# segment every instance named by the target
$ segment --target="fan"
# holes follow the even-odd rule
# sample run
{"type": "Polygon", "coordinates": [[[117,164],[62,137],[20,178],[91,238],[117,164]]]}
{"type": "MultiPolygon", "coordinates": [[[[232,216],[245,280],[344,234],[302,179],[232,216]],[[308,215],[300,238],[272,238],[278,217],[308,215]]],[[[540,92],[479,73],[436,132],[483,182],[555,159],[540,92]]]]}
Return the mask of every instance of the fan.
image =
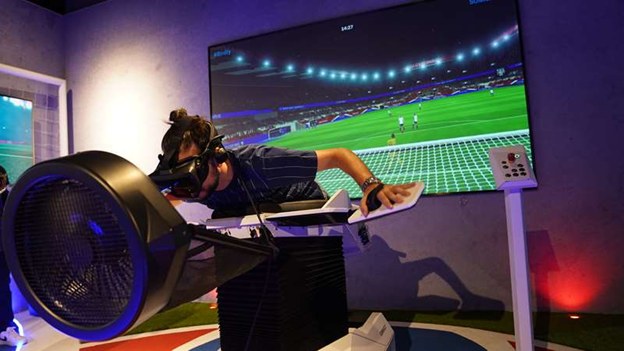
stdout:
{"type": "Polygon", "coordinates": [[[105,340],[120,335],[156,313],[169,303],[183,271],[191,238],[199,236],[206,241],[228,248],[234,248],[255,254],[257,263],[270,255],[272,251],[266,246],[235,239],[188,224],[162,195],[150,179],[131,163],[116,155],[100,151],[89,151],[40,163],[27,170],[20,178],[9,195],[2,221],[3,244],[9,266],[16,282],[26,299],[41,317],[61,332],[82,340],[105,340]]]}

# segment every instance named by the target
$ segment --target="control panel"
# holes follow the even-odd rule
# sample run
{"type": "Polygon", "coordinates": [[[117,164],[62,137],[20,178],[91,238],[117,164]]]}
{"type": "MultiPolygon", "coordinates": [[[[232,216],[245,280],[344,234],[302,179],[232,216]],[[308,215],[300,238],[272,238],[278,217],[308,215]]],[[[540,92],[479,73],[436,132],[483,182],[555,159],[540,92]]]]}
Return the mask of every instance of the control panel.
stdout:
{"type": "Polygon", "coordinates": [[[493,148],[489,150],[489,155],[490,163],[498,191],[500,190],[537,187],[537,182],[526,153],[526,148],[522,145],[516,145],[516,146],[493,148]]]}

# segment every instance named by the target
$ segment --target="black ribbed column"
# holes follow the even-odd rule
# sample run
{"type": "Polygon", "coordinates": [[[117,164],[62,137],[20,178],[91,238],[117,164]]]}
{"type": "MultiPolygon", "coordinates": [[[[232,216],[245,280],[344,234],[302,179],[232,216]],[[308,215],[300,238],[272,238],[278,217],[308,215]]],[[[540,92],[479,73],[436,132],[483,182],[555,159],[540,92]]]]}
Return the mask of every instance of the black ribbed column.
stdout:
{"type": "Polygon", "coordinates": [[[348,333],[347,320],[346,285],[344,262],[341,237],[328,237],[274,238],[280,251],[278,258],[270,263],[266,261],[252,270],[218,287],[218,298],[221,347],[222,351],[243,351],[249,337],[250,339],[249,351],[315,351],[348,333]],[[264,298],[251,333],[251,327],[264,291],[264,298]]]}

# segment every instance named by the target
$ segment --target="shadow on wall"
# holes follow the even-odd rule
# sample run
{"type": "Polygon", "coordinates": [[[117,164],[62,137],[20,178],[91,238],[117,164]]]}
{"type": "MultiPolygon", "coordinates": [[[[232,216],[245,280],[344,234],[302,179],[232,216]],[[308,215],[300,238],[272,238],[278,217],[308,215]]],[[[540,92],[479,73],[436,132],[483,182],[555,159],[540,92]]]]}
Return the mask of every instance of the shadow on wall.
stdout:
{"type": "MultiPolygon", "coordinates": [[[[500,312],[500,314],[490,314],[488,318],[501,319],[504,311],[504,305],[502,301],[497,300],[474,294],[466,286],[455,272],[441,259],[437,257],[430,257],[413,261],[401,262],[401,258],[407,257],[406,253],[392,249],[380,236],[372,236],[372,249],[364,255],[369,257],[362,259],[374,261],[374,265],[365,276],[372,281],[364,282],[369,285],[383,286],[384,294],[387,301],[394,299],[400,299],[409,301],[398,301],[402,308],[417,311],[438,311],[442,313],[458,310],[460,311],[455,318],[484,318],[483,314],[471,315],[470,311],[493,311],[500,312]],[[435,274],[451,288],[459,298],[459,300],[447,297],[433,295],[419,296],[420,283],[423,279],[431,274],[435,274]]],[[[394,308],[390,303],[390,310],[394,308]]]]}
{"type": "Polygon", "coordinates": [[[529,268],[533,278],[532,284],[534,284],[536,304],[538,312],[549,312],[547,313],[538,313],[536,317],[534,326],[535,330],[548,334],[551,321],[551,308],[552,304],[549,277],[551,273],[561,271],[556,258],[548,230],[540,230],[527,232],[527,242],[529,257],[529,268]]]}

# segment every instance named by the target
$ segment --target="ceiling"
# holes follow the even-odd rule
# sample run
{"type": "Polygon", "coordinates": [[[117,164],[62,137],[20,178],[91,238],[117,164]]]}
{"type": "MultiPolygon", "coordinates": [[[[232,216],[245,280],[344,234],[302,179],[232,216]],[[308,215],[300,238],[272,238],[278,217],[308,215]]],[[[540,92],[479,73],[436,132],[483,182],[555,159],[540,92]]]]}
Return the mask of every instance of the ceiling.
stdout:
{"type": "Polygon", "coordinates": [[[52,11],[59,14],[64,15],[71,12],[77,11],[90,6],[107,1],[108,0],[25,0],[34,4],[52,11]]]}

